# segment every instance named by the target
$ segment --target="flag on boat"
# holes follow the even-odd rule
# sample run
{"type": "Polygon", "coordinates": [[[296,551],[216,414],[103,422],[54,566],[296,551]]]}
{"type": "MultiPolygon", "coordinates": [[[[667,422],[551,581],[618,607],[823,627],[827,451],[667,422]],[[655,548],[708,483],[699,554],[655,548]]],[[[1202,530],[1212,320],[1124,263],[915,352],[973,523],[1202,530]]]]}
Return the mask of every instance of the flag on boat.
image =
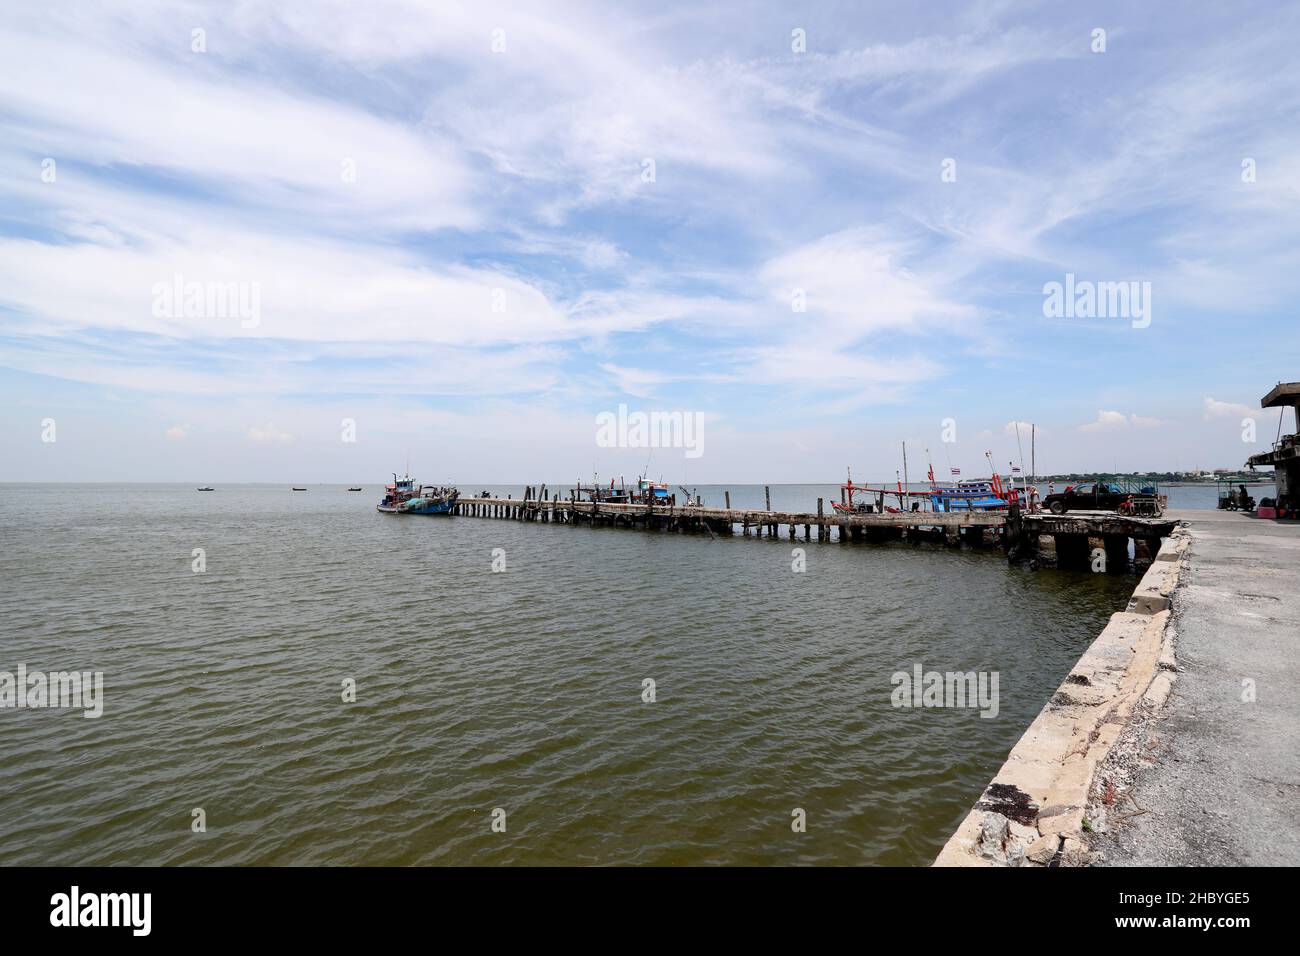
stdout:
{"type": "Polygon", "coordinates": [[[952,475],[954,478],[959,477],[961,473],[960,468],[954,467],[951,470],[952,475]]]}
{"type": "Polygon", "coordinates": [[[1020,467],[1012,465],[1012,474],[1017,475],[1021,473],[1020,467]]]}

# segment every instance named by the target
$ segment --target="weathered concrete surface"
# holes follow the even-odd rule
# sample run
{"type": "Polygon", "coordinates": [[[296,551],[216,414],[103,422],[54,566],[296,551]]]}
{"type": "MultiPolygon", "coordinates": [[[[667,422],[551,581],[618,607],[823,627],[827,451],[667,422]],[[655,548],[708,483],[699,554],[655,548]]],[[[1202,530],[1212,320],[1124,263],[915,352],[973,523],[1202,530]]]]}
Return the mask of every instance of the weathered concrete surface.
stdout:
{"type": "Polygon", "coordinates": [[[1158,710],[1171,691],[1174,670],[1168,597],[1176,591],[1190,541],[1186,530],[1178,527],[1161,545],[1152,567],[1137,586],[1127,611],[1114,614],[1012,750],[991,783],[935,859],[935,866],[1081,866],[1091,862],[1092,820],[1105,819],[1107,809],[1098,801],[1099,769],[1110,757],[1114,747],[1130,731],[1132,723],[1158,710]]]}
{"type": "MultiPolygon", "coordinates": [[[[1130,773],[1105,765],[1098,776],[1114,772],[1118,785],[1106,783],[1109,811],[1089,842],[1106,865],[1300,865],[1300,525],[1276,523],[1233,512],[1185,511],[1170,514],[1189,523],[1191,543],[1172,607],[1178,677],[1170,688],[1154,681],[1148,695],[1167,696],[1160,715],[1130,729],[1133,737],[1115,748],[1115,757],[1127,752],[1130,773]],[[1243,702],[1243,681],[1254,681],[1256,700],[1243,702]]],[[[1162,594],[1159,587],[1146,592],[1154,604],[1162,594]]]]}
{"type": "Polygon", "coordinates": [[[1177,559],[1182,553],[1179,549],[1163,547],[1141,579],[1130,600],[1128,610],[1149,614],[1153,614],[1170,608],[1173,590],[1179,585],[1179,565],[1177,559]]]}
{"type": "MultiPolygon", "coordinates": [[[[1169,649],[1165,638],[1171,611],[1136,600],[1139,609],[1115,613],[1011,751],[1001,769],[934,861],[937,866],[1085,865],[1089,861],[1087,808],[1097,768],[1107,757],[1138,708],[1155,706],[1168,694],[1168,683],[1156,684],[1169,649]]],[[[1180,530],[1162,546],[1164,557],[1143,580],[1136,593],[1154,594],[1175,588],[1187,539],[1180,530]]]]}

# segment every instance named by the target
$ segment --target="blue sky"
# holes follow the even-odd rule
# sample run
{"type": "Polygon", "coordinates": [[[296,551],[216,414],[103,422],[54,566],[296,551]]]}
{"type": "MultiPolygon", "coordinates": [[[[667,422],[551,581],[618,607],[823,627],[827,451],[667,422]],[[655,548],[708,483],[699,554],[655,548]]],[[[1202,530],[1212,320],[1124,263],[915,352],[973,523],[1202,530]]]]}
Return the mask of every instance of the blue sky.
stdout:
{"type": "Polygon", "coordinates": [[[771,4],[132,3],[79,2],[11,10],[0,49],[0,480],[373,481],[409,461],[424,480],[532,481],[640,472],[646,451],[596,447],[595,415],[618,408],[695,411],[705,419],[704,455],[656,450],[649,469],[673,481],[836,481],[843,475],[892,477],[900,445],[977,474],[987,448],[1000,463],[1017,456],[1013,421],[1037,423],[1039,470],[1235,467],[1274,438],[1278,413],[1257,408],[1273,382],[1300,378],[1295,306],[1300,277],[1300,61],[1292,50],[1300,9],[1278,5],[933,3],[771,4]],[[1044,285],[1070,274],[1095,282],[1150,282],[1151,323],[1044,316],[1044,285]],[[259,320],[156,315],[155,287],[174,278],[258,288],[259,320]],[[1245,416],[1258,418],[1256,441],[1241,440],[1245,416]],[[342,419],[355,420],[357,442],[340,441],[342,419]],[[945,418],[956,421],[956,443],[940,441],[945,418]],[[57,422],[57,441],[41,441],[44,419],[57,422]]]}

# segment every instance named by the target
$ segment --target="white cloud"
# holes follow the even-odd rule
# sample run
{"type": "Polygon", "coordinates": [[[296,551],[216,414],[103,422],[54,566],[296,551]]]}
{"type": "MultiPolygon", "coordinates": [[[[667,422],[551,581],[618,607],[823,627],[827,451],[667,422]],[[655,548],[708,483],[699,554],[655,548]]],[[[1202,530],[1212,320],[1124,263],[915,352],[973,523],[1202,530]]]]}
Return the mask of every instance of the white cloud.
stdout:
{"type": "Polygon", "coordinates": [[[1019,433],[1022,437],[1028,437],[1033,430],[1040,435],[1046,434],[1048,431],[1041,426],[1037,426],[1031,423],[1022,421],[1012,421],[1005,424],[1003,428],[1004,434],[1011,436],[1016,436],[1018,427],[1019,433]]]}
{"type": "Polygon", "coordinates": [[[278,428],[273,423],[269,422],[262,426],[254,426],[249,429],[248,436],[252,441],[260,443],[275,443],[284,444],[291,443],[294,439],[293,435],[278,428]]]}
{"type": "Polygon", "coordinates": [[[534,286],[503,273],[458,266],[429,269],[406,254],[371,246],[280,239],[219,232],[197,231],[146,245],[101,246],[0,239],[0,302],[51,326],[96,327],[185,338],[266,337],[324,342],[428,342],[467,346],[553,340],[584,335],[584,322],[571,319],[534,286]],[[241,283],[257,289],[261,319],[255,327],[243,328],[238,317],[182,318],[154,315],[155,286],[170,286],[178,274],[184,282],[241,283]],[[76,274],[76,284],[61,280],[76,274]]]}
{"type": "Polygon", "coordinates": [[[880,385],[902,385],[914,383],[936,376],[942,368],[936,362],[923,356],[892,359],[856,354],[812,344],[790,344],[756,348],[740,354],[746,362],[746,379],[770,383],[800,384],[854,389],[880,385]]]}
{"type": "MultiPolygon", "coordinates": [[[[251,73],[221,74],[206,70],[202,54],[189,54],[187,28],[183,43],[161,55],[63,34],[6,30],[0,37],[0,87],[6,90],[6,108],[23,130],[24,149],[85,166],[151,169],[203,183],[207,188],[290,216],[306,212],[313,217],[347,216],[354,225],[360,218],[381,217],[388,224],[424,228],[473,225],[477,218],[472,202],[472,174],[464,156],[449,142],[423,129],[377,117],[336,101],[249,79],[251,73]],[[355,162],[355,182],[344,181],[344,159],[355,162]]],[[[74,176],[65,166],[63,179],[74,176]]]]}
{"type": "Polygon", "coordinates": [[[1100,410],[1095,421],[1079,426],[1079,431],[1090,432],[1117,431],[1132,428],[1148,428],[1161,426],[1165,423],[1156,418],[1140,416],[1135,414],[1129,415],[1116,411],[1100,410]]]}
{"type": "MultiPolygon", "coordinates": [[[[1259,30],[1263,15],[1228,15],[1173,37],[1139,14],[1128,37],[1143,36],[1143,71],[1105,73],[1094,100],[1064,115],[1058,108],[1074,73],[1106,59],[1086,53],[1087,20],[982,3],[937,22],[903,12],[884,43],[868,19],[831,15],[809,23],[809,54],[788,53],[789,16],[778,5],[754,4],[739,31],[725,9],[671,4],[638,13],[573,4],[537,12],[495,0],[466,5],[377,0],[360,16],[352,0],[229,5],[83,2],[13,10],[0,41],[0,192],[8,225],[0,228],[0,366],[115,389],[128,402],[159,402],[150,433],[218,434],[247,452],[246,423],[275,445],[297,434],[296,455],[318,432],[276,394],[319,408],[334,394],[366,395],[385,408],[404,396],[473,396],[476,409],[608,401],[609,386],[670,403],[694,390],[735,414],[776,405],[812,447],[833,445],[862,403],[906,400],[917,383],[954,374],[935,394],[971,396],[962,413],[991,423],[1028,410],[995,386],[1018,362],[1037,391],[1071,380],[1100,354],[1108,367],[1095,400],[1132,408],[1137,358],[1106,331],[1077,351],[1061,326],[1040,337],[1033,270],[1151,277],[1170,308],[1145,343],[1200,368],[1231,317],[1252,313],[1254,336],[1276,340],[1286,319],[1262,311],[1300,283],[1286,259],[1297,230],[1300,66],[1281,31],[1259,30]],[[259,283],[261,321],[160,319],[151,312],[151,288],[178,273],[191,280],[259,283]],[[211,395],[248,400],[226,423],[198,417],[211,395]],[[1238,153],[1258,157],[1258,182],[1241,183],[1238,153]],[[206,24],[210,53],[190,53],[189,30],[206,24]],[[939,159],[957,158],[958,182],[939,183],[939,159]],[[57,184],[38,177],[44,155],[59,158],[57,184]],[[490,53],[491,29],[505,27],[509,51],[490,53]],[[641,158],[656,159],[658,182],[641,182],[641,158]],[[806,290],[808,312],[791,311],[793,288],[806,290]],[[342,160],[356,160],[356,182],[342,180],[342,160]]],[[[1081,431],[1103,433],[1094,443],[1167,456],[1195,438],[1148,416],[1104,410],[1081,431]]],[[[1067,389],[1053,405],[1059,432],[1093,411],[1067,389]]],[[[1162,402],[1193,409],[1211,383],[1182,384],[1162,402]]],[[[1260,414],[1247,406],[1205,399],[1205,420],[1260,414]]],[[[25,376],[0,374],[25,399],[25,376]]]]}
{"type": "Polygon", "coordinates": [[[927,327],[963,323],[972,332],[976,311],[970,306],[944,296],[939,280],[916,273],[906,264],[919,250],[883,229],[860,227],[829,235],[775,257],[763,265],[758,274],[776,308],[785,312],[784,321],[806,334],[814,328],[818,333],[845,337],[852,341],[884,329],[919,331],[927,327]],[[791,304],[797,290],[804,292],[806,312],[796,312],[791,304]]]}
{"type": "Polygon", "coordinates": [[[617,389],[628,394],[643,397],[653,397],[655,387],[673,380],[673,376],[651,370],[623,367],[608,363],[602,363],[600,368],[614,378],[617,389]]]}
{"type": "Polygon", "coordinates": [[[1225,417],[1240,418],[1252,418],[1258,415],[1260,411],[1244,404],[1219,401],[1207,396],[1204,400],[1204,420],[1208,421],[1212,419],[1225,417]]]}
{"type": "Polygon", "coordinates": [[[167,428],[165,432],[165,437],[172,441],[180,441],[188,438],[188,431],[190,427],[188,424],[182,425],[177,424],[167,428]]]}

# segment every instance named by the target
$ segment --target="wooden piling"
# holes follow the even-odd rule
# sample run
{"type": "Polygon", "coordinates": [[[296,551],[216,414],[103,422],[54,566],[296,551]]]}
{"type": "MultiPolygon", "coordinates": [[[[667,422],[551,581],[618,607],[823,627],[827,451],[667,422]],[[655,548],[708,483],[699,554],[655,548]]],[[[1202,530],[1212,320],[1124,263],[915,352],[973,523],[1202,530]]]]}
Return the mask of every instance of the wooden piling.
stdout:
{"type": "MultiPolygon", "coordinates": [[[[746,537],[752,524],[756,537],[780,538],[783,524],[791,541],[798,540],[798,525],[803,524],[803,541],[812,541],[815,522],[817,540],[846,542],[897,540],[977,547],[1004,542],[1010,559],[1029,559],[1035,567],[1090,567],[1097,548],[1104,548],[1107,571],[1120,572],[1128,568],[1127,549],[1129,539],[1137,541],[1137,566],[1148,562],[1173,523],[1114,515],[1060,516],[1028,514],[1015,502],[1006,514],[892,513],[846,514],[838,509],[827,513],[825,498],[818,498],[816,513],[712,508],[691,504],[680,510],[674,501],[605,505],[579,499],[574,491],[565,498],[542,485],[529,486],[523,498],[464,499],[452,509],[455,515],[665,531],[734,535],[737,523],[746,537]]],[[[764,486],[765,504],[770,505],[770,486],[764,486]]],[[[724,497],[730,506],[729,490],[724,497]]]]}

